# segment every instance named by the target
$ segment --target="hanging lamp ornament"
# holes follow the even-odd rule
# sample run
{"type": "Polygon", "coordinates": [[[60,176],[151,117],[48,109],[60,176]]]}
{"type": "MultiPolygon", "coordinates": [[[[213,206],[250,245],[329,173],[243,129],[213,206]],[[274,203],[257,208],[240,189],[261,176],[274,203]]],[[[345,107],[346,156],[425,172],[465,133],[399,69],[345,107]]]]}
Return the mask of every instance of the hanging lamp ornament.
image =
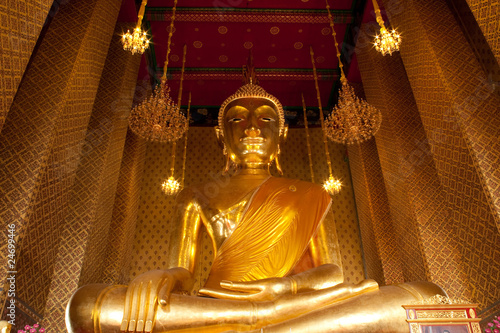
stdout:
{"type": "Polygon", "coordinates": [[[323,139],[325,150],[325,154],[329,171],[329,179],[323,184],[323,188],[331,195],[335,195],[340,191],[341,185],[340,181],[335,179],[333,176],[331,161],[329,151],[325,125],[324,117],[321,100],[317,74],[314,58],[314,52],[312,46],[310,48],[310,53],[313,70],[314,82],[315,82],[316,94],[320,116],[320,121],[323,135],[323,139]],[[340,184],[338,186],[335,184],[340,184]]]}
{"type": "Polygon", "coordinates": [[[374,43],[375,49],[383,54],[384,56],[388,54],[392,55],[392,53],[398,51],[401,43],[401,37],[399,33],[394,29],[392,31],[388,31],[385,26],[384,21],[381,15],[380,9],[378,5],[376,0],[373,0],[373,4],[376,16],[376,20],[380,26],[380,35],[376,35],[374,43]]]}
{"type": "Polygon", "coordinates": [[[181,186],[184,187],[185,173],[186,162],[187,154],[188,133],[189,128],[190,116],[191,96],[191,92],[189,92],[188,102],[187,111],[187,117],[185,139],[184,145],[183,162],[182,173],[181,182],[181,186]]]}
{"type": "Polygon", "coordinates": [[[169,177],[169,178],[162,183],[162,190],[165,194],[170,195],[174,195],[178,193],[181,188],[181,187],[178,181],[172,176],[169,177]]]}
{"type": "MultiPolygon", "coordinates": [[[[171,173],[168,179],[162,183],[162,190],[165,194],[170,195],[175,195],[181,190],[183,186],[174,178],[175,160],[176,146],[176,141],[172,141],[172,150],[171,173]]],[[[187,47],[184,44],[183,53],[183,58],[181,76],[178,95],[178,101],[177,103],[180,108],[182,98],[183,82],[187,47]]],[[[187,131],[188,122],[186,120],[185,127],[185,131],[187,131]]],[[[184,165],[183,167],[183,179],[184,177],[184,165]]],[[[189,105],[190,103],[190,96],[189,98],[189,105]]],[[[190,105],[187,109],[189,110],[190,105]]],[[[184,143],[187,144],[187,141],[184,143]]]]}
{"type": "Polygon", "coordinates": [[[326,0],[326,6],[328,13],[331,28],[334,39],[341,76],[341,85],[339,96],[338,104],[333,108],[331,113],[325,122],[324,130],[329,139],[335,142],[345,144],[351,144],[360,143],[369,139],[376,134],[380,127],[382,116],[379,111],[364,100],[357,97],[352,86],[349,83],[344,72],[334,26],[333,19],[330,12],[330,8],[326,0]]]}
{"type": "Polygon", "coordinates": [[[128,31],[122,37],[123,50],[129,51],[133,54],[137,53],[142,54],[148,49],[150,41],[147,35],[147,32],[142,30],[142,21],[144,14],[147,0],[143,0],[138,14],[138,21],[136,26],[133,32],[128,31]]]}
{"type": "Polygon", "coordinates": [[[328,193],[332,195],[339,193],[341,189],[342,185],[341,181],[337,179],[335,179],[331,174],[328,179],[323,185],[323,186],[328,193]]]}
{"type": "MultiPolygon", "coordinates": [[[[135,107],[131,112],[129,120],[130,129],[138,136],[148,141],[164,143],[175,141],[181,138],[186,129],[186,118],[180,111],[180,106],[175,104],[170,95],[170,89],[167,84],[167,72],[173,26],[177,1],[174,1],[173,13],[171,21],[167,47],[167,53],[161,82],[154,90],[152,95],[143,102],[135,107]]],[[[186,48],[184,48],[183,65],[185,61],[186,48]]],[[[184,64],[181,76],[183,78],[184,68],[184,64]]]]}
{"type": "Polygon", "coordinates": [[[309,163],[311,178],[311,182],[315,182],[313,167],[312,155],[310,143],[309,129],[308,128],[307,113],[306,106],[303,93],[301,94],[303,110],[304,122],[306,133],[306,140],[308,152],[309,163]]]}

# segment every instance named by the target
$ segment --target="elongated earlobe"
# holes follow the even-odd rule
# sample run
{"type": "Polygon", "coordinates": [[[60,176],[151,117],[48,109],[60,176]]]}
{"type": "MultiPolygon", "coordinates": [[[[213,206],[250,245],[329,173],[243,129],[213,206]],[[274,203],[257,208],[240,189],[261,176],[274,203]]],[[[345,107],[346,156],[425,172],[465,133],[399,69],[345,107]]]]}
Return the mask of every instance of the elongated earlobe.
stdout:
{"type": "Polygon", "coordinates": [[[223,170],[222,173],[224,175],[228,173],[230,168],[232,164],[232,162],[228,153],[227,152],[225,145],[223,143],[223,152],[225,159],[225,165],[223,170]]]}
{"type": "Polygon", "coordinates": [[[288,133],[288,125],[285,125],[281,130],[280,128],[280,133],[281,141],[284,142],[286,141],[288,133]]]}
{"type": "Polygon", "coordinates": [[[280,147],[278,144],[278,146],[275,158],[274,161],[275,159],[276,167],[278,172],[282,177],[283,173],[279,160],[280,151],[280,147]]]}

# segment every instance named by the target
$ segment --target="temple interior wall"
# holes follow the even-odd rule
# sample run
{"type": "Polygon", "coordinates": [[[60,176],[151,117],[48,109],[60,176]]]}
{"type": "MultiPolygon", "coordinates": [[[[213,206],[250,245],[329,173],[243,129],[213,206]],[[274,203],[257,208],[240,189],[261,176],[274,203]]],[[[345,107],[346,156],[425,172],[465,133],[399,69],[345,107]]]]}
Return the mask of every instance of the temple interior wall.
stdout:
{"type": "MultiPolygon", "coordinates": [[[[106,104],[130,110],[138,63],[120,51],[114,28],[120,1],[70,1],[55,17],[50,11],[51,1],[8,1],[0,6],[2,48],[0,72],[0,212],[1,223],[0,238],[0,306],[6,318],[7,226],[15,222],[18,279],[17,308],[19,328],[39,321],[53,332],[64,332],[64,306],[77,287],[89,282],[126,283],[143,271],[164,267],[169,251],[169,232],[175,201],[161,192],[161,182],[170,174],[171,146],[147,143],[127,131],[123,119],[107,116],[106,104]],[[50,14],[50,28],[42,31],[43,23],[50,14]],[[105,75],[116,77],[117,81],[105,80],[105,75]],[[111,60],[117,67],[105,66],[111,60]],[[78,14],[78,21],[68,18],[78,14]]],[[[486,321],[500,312],[500,195],[499,191],[500,151],[498,81],[499,73],[498,2],[473,0],[407,1],[403,3],[383,0],[391,22],[404,31],[402,53],[381,61],[370,49],[357,53],[367,100],[381,109],[386,122],[376,138],[358,146],[330,145],[334,174],[345,184],[340,194],[333,198],[333,208],[345,280],[354,283],[366,278],[375,279],[380,285],[422,279],[450,286],[450,296],[479,302],[479,315],[486,321]],[[400,118],[405,111],[412,115],[408,118],[400,118]],[[478,26],[464,30],[472,22],[478,26]]],[[[215,186],[206,190],[216,192],[223,159],[211,127],[194,127],[189,130],[185,182],[187,186],[212,178],[215,186]]],[[[281,147],[281,161],[285,177],[311,180],[304,129],[292,128],[287,141],[281,147]]],[[[312,128],[313,166],[317,183],[328,176],[320,128],[312,128]]],[[[211,264],[211,244],[205,232],[196,270],[197,283],[202,285],[211,264]]],[[[181,174],[183,142],[176,149],[176,176],[181,174]]],[[[144,89],[141,85],[135,103],[144,97],[144,89]]]]}

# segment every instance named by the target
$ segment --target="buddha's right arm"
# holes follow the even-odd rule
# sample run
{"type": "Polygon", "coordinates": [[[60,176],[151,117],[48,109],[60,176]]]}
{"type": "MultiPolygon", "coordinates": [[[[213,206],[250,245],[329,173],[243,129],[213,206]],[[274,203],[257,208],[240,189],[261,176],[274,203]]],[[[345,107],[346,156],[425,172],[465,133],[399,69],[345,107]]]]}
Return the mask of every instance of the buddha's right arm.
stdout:
{"type": "Polygon", "coordinates": [[[193,273],[196,260],[196,255],[198,252],[198,238],[201,224],[200,209],[198,203],[194,200],[194,196],[191,190],[185,188],[178,196],[176,201],[177,207],[174,217],[172,220],[170,230],[169,255],[167,259],[168,268],[182,267],[193,273]]]}

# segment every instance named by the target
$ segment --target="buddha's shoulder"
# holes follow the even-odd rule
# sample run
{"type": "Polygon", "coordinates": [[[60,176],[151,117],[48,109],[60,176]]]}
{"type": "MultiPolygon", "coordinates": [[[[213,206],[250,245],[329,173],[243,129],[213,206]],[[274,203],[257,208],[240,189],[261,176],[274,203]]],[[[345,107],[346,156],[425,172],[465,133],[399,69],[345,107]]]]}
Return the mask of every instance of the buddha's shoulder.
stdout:
{"type": "Polygon", "coordinates": [[[176,201],[179,203],[189,203],[195,201],[199,203],[202,202],[206,203],[217,197],[218,193],[228,185],[228,181],[224,182],[221,180],[212,180],[210,181],[202,182],[185,187],[177,196],[176,201]]]}
{"type": "Polygon", "coordinates": [[[191,201],[198,196],[199,196],[200,190],[201,189],[203,188],[201,184],[195,184],[197,185],[192,185],[184,188],[180,191],[176,198],[177,203],[178,202],[184,202],[191,201]]]}

